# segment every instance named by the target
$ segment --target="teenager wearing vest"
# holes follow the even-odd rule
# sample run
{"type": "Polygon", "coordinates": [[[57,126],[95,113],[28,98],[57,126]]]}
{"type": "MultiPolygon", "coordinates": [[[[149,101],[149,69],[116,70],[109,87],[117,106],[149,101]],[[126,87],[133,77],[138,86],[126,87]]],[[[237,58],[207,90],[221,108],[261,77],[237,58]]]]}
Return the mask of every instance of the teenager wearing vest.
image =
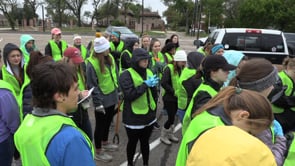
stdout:
{"type": "MultiPolygon", "coordinates": [[[[186,131],[183,137],[178,153],[176,162],[176,166],[182,166],[186,164],[188,156],[195,142],[202,133],[209,129],[217,126],[232,125],[236,126],[242,129],[248,133],[254,135],[256,135],[270,126],[274,118],[271,109],[271,105],[266,97],[259,93],[254,91],[246,90],[235,87],[229,86],[222,90],[215,96],[193,114],[193,118],[186,131]]],[[[245,144],[248,142],[244,142],[245,144]]]]}
{"type": "Polygon", "coordinates": [[[204,57],[205,56],[211,55],[211,50],[212,46],[213,46],[211,42],[207,42],[203,47],[199,47],[197,50],[197,52],[201,53],[204,57]]]}
{"type": "Polygon", "coordinates": [[[163,70],[166,65],[164,57],[161,51],[161,41],[156,38],[152,38],[151,42],[150,43],[149,50],[150,50],[149,54],[151,55],[151,60],[150,58],[149,66],[148,68],[152,70],[153,73],[157,75],[157,76],[161,78],[162,76],[163,70]]]}
{"type": "Polygon", "coordinates": [[[119,61],[121,54],[125,48],[126,47],[124,41],[120,39],[120,32],[116,31],[113,31],[111,34],[110,48],[110,52],[114,58],[117,65],[118,67],[119,65],[119,61]]]}
{"type": "Polygon", "coordinates": [[[31,114],[27,114],[14,136],[14,140],[17,148],[21,155],[22,166],[40,165],[73,166],[87,165],[95,166],[94,157],[94,149],[91,141],[85,133],[79,129],[73,121],[67,114],[77,109],[78,96],[80,92],[78,88],[78,79],[75,70],[68,64],[52,62],[48,62],[35,66],[32,72],[31,86],[33,95],[33,105],[34,109],[31,114]]]}
{"type": "Polygon", "coordinates": [[[196,166],[194,165],[203,166],[216,166],[220,165],[225,166],[231,166],[235,165],[244,166],[252,166],[256,165],[267,166],[277,166],[273,155],[269,149],[262,142],[243,130],[235,126],[218,126],[204,132],[197,140],[193,146],[186,162],[186,166],[196,166]],[[207,157],[211,155],[213,157],[207,157]]]}
{"type": "Polygon", "coordinates": [[[177,114],[180,121],[182,123],[185,112],[189,103],[190,102],[194,92],[199,86],[202,82],[202,79],[198,78],[197,72],[204,57],[201,53],[195,52],[189,52],[187,56],[187,67],[184,68],[179,78],[178,84],[178,93],[177,91],[178,99],[177,97],[178,107],[177,114]]]}
{"type": "MultiPolygon", "coordinates": [[[[75,47],[69,47],[64,51],[63,62],[72,65],[76,72],[77,72],[78,80],[78,87],[82,94],[86,94],[85,97],[88,93],[84,71],[82,67],[82,64],[84,61],[81,55],[81,53],[79,49],[75,47]]],[[[83,104],[78,104],[78,107],[76,111],[70,114],[71,115],[73,120],[79,128],[85,132],[90,139],[91,141],[92,139],[92,131],[90,122],[87,109],[90,107],[88,106],[83,108],[83,104]]]]}
{"type": "MultiPolygon", "coordinates": [[[[283,91],[274,93],[273,89],[278,79],[278,75],[277,70],[268,60],[259,58],[253,58],[246,61],[240,67],[238,71],[236,76],[231,81],[229,85],[236,86],[242,88],[251,90],[256,91],[268,98],[271,102],[275,101],[279,98],[283,91]]],[[[278,166],[280,166],[284,163],[285,155],[287,151],[286,139],[284,136],[282,128],[279,122],[275,122],[272,126],[255,136],[258,138],[265,144],[270,148],[275,157],[278,166]]]]}
{"type": "MultiPolygon", "coordinates": [[[[16,45],[11,43],[7,43],[4,47],[3,52],[3,60],[4,64],[2,67],[0,74],[0,78],[5,81],[11,85],[15,92],[15,97],[19,105],[19,106],[23,105],[22,104],[22,88],[25,82],[28,81],[27,75],[25,74],[24,63],[22,52],[16,45]]],[[[20,115],[22,121],[23,113],[22,108],[20,107],[20,115]]]]}
{"type": "Polygon", "coordinates": [[[13,138],[13,136],[19,126],[20,122],[19,109],[18,104],[15,97],[14,90],[8,83],[0,79],[0,118],[1,116],[0,123],[0,132],[1,130],[0,139],[0,160],[1,166],[10,166],[12,165],[12,161],[15,149],[13,138]]]}
{"type": "Polygon", "coordinates": [[[202,69],[201,71],[197,71],[198,76],[196,77],[200,80],[202,76],[203,81],[199,86],[194,92],[191,100],[185,112],[184,118],[183,119],[182,134],[184,135],[188,126],[191,121],[193,112],[198,109],[206,103],[213,97],[216,95],[223,85],[224,83],[227,79],[229,72],[230,71],[236,69],[236,68],[237,67],[227,63],[227,62],[223,56],[207,56],[203,61],[201,65],[202,65],[202,69]]]}
{"type": "Polygon", "coordinates": [[[174,43],[176,46],[176,51],[180,49],[179,40],[179,36],[176,34],[172,34],[170,38],[169,37],[170,41],[170,42],[174,43]]]}
{"type": "Polygon", "coordinates": [[[173,55],[174,55],[176,51],[176,47],[177,48],[175,44],[171,42],[167,42],[169,43],[165,44],[161,51],[162,55],[163,53],[165,63],[167,64],[171,63],[173,59],[173,55]]]}
{"type": "Polygon", "coordinates": [[[30,85],[30,81],[33,68],[38,64],[45,63],[53,60],[51,56],[45,56],[39,51],[32,51],[30,54],[30,58],[28,63],[25,66],[25,72],[26,78],[28,78],[24,83],[21,90],[22,99],[22,103],[23,117],[32,112],[33,108],[32,103],[32,97],[33,99],[32,90],[30,85]]]}
{"type": "Polygon", "coordinates": [[[149,35],[145,34],[141,37],[141,48],[142,48],[148,51],[149,52],[150,51],[150,47],[151,39],[149,35]]]}
{"type": "Polygon", "coordinates": [[[174,142],[179,142],[178,138],[174,136],[173,132],[174,128],[174,121],[178,106],[177,101],[178,81],[182,71],[186,64],[187,58],[187,56],[184,50],[180,50],[175,53],[172,64],[169,64],[165,67],[161,81],[161,87],[162,85],[164,91],[163,94],[164,109],[167,110],[168,118],[163,127],[161,131],[161,135],[160,139],[164,144],[171,145],[173,141],[174,142]]]}
{"type": "Polygon", "coordinates": [[[58,61],[62,59],[63,54],[66,48],[68,47],[67,42],[61,39],[62,32],[61,31],[59,28],[53,28],[51,31],[51,39],[47,45],[46,44],[45,51],[45,55],[48,56],[53,56],[51,57],[55,60],[53,61],[58,61]]]}
{"type": "Polygon", "coordinates": [[[94,40],[94,54],[88,58],[88,61],[86,69],[87,87],[90,88],[94,87],[92,94],[93,102],[95,110],[95,116],[96,122],[94,135],[94,139],[96,151],[96,155],[95,159],[101,161],[108,162],[112,160],[112,156],[106,153],[105,151],[114,151],[118,150],[118,146],[109,142],[108,143],[108,138],[110,126],[114,115],[115,115],[116,111],[114,110],[115,106],[118,102],[118,74],[115,61],[113,57],[109,52],[110,45],[108,40],[101,35],[94,40]]]}
{"type": "Polygon", "coordinates": [[[24,63],[26,64],[28,63],[30,58],[30,54],[32,51],[36,51],[37,49],[35,44],[35,40],[32,36],[28,34],[23,34],[25,35],[21,35],[20,40],[20,48],[22,51],[22,53],[24,57],[24,63]]]}
{"type": "Polygon", "coordinates": [[[130,41],[126,43],[126,48],[122,53],[120,57],[119,64],[119,72],[121,75],[122,71],[123,71],[129,68],[130,66],[131,68],[131,63],[132,53],[134,49],[139,48],[139,42],[135,40],[131,41],[130,41]]]}
{"type": "Polygon", "coordinates": [[[127,156],[128,166],[134,166],[133,160],[136,149],[137,144],[138,140],[140,142],[141,152],[143,159],[143,165],[146,166],[148,165],[149,157],[149,139],[151,135],[153,129],[153,125],[156,121],[156,108],[157,90],[156,85],[158,84],[159,78],[150,71],[147,67],[150,56],[147,51],[141,48],[138,48],[133,51],[133,55],[131,61],[131,68],[124,71],[121,75],[119,79],[120,86],[123,92],[124,96],[124,100],[121,108],[123,115],[122,119],[125,127],[128,139],[127,148],[127,156]]]}

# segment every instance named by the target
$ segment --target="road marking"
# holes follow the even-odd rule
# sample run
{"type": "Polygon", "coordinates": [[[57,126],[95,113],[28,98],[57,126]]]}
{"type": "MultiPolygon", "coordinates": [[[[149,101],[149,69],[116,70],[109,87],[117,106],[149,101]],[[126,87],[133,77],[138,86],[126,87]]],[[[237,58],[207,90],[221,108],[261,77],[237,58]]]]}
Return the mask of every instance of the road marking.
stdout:
{"type": "MultiPolygon", "coordinates": [[[[151,143],[150,144],[150,151],[151,151],[155,148],[161,143],[160,138],[160,137],[156,139],[156,140],[151,143]]],[[[174,133],[178,131],[181,127],[181,124],[179,123],[175,126],[174,133]]],[[[138,159],[142,158],[142,155],[137,152],[134,156],[134,158],[138,155],[140,156],[136,159],[138,159]]],[[[123,162],[125,163],[120,164],[120,166],[127,166],[128,162],[128,161],[123,162]]]]}

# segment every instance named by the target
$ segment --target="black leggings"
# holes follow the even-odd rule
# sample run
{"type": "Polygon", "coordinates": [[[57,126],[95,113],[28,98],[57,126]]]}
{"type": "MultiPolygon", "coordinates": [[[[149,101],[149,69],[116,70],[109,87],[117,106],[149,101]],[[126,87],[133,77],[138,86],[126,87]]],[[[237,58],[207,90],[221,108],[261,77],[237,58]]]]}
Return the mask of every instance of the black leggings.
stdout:
{"type": "Polygon", "coordinates": [[[115,109],[114,111],[115,105],[105,108],[105,114],[98,112],[95,111],[95,115],[96,123],[94,134],[94,140],[96,149],[101,149],[101,142],[104,141],[108,141],[109,129],[112,121],[115,114],[115,109]]]}
{"type": "Polygon", "coordinates": [[[165,101],[164,102],[164,107],[167,111],[168,117],[167,121],[164,123],[164,127],[165,129],[169,129],[171,125],[175,124],[174,123],[175,117],[178,107],[177,102],[165,101]]]}
{"type": "Polygon", "coordinates": [[[153,125],[146,126],[146,127],[142,129],[132,129],[125,127],[128,138],[128,141],[126,151],[127,149],[127,155],[128,165],[133,165],[133,160],[136,149],[137,143],[139,139],[140,143],[140,147],[143,159],[143,165],[148,165],[149,155],[149,139],[151,135],[153,129],[153,125]]]}

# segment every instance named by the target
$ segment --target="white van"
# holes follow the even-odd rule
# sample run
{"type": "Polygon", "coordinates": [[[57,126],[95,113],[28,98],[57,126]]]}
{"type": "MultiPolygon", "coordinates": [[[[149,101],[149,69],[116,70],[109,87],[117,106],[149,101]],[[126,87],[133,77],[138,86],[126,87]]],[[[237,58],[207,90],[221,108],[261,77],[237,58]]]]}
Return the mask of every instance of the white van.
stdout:
{"type": "Polygon", "coordinates": [[[222,29],[217,29],[212,32],[208,37],[205,43],[199,42],[201,46],[207,42],[211,42],[212,44],[219,43],[224,45],[225,50],[237,50],[241,51],[250,58],[253,57],[258,57],[265,58],[269,60],[275,64],[281,64],[284,58],[289,55],[287,44],[283,32],[278,30],[261,29],[241,28],[224,28],[222,29]]]}

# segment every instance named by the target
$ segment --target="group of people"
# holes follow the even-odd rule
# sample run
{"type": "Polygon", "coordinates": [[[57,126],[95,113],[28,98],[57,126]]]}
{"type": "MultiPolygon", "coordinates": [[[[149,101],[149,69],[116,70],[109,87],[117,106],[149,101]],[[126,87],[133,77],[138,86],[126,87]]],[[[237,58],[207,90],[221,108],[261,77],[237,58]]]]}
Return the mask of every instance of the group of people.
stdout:
{"type": "Polygon", "coordinates": [[[94,38],[86,47],[81,44],[82,37],[76,34],[73,38],[74,43],[72,47],[61,39],[62,31],[55,27],[51,31],[51,38],[45,48],[44,55],[36,46],[35,39],[30,35],[21,35],[21,46],[8,42],[3,49],[3,64],[0,74],[0,132],[0,164],[11,165],[13,156],[21,159],[23,165],[95,165],[95,160],[109,162],[114,158],[108,152],[118,151],[119,146],[108,141],[110,127],[114,116],[122,110],[122,120],[128,139],[126,150],[128,165],[133,166],[136,147],[139,141],[144,166],[149,165],[149,140],[154,128],[161,128],[160,140],[163,144],[170,145],[181,140],[174,135],[175,116],[182,122],[182,137],[176,161],[176,166],[193,165],[241,164],[246,165],[291,165],[295,163],[293,139],[295,126],[294,113],[294,101],[295,59],[287,56],[283,64],[284,69],[280,71],[265,59],[248,59],[242,52],[231,50],[224,51],[223,45],[207,43],[196,51],[187,53],[181,49],[178,35],[174,34],[162,44],[159,39],[143,35],[140,41],[124,41],[120,39],[120,32],[113,32],[109,37],[97,30],[94,38]],[[164,124],[158,124],[157,110],[161,109],[157,101],[163,101],[163,110],[168,114],[164,124]],[[87,109],[94,107],[95,123],[94,136],[87,109]],[[215,159],[209,158],[213,154],[215,159]]]}

